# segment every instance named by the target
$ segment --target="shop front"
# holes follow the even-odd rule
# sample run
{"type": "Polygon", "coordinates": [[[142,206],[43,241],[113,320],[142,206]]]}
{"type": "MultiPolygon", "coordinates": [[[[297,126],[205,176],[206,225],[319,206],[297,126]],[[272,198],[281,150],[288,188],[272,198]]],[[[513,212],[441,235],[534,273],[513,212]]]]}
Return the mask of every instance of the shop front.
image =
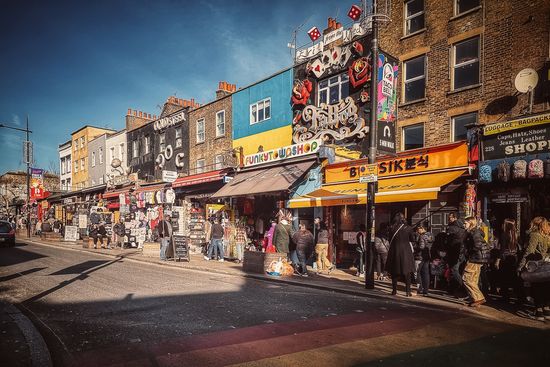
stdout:
{"type": "MultiPolygon", "coordinates": [[[[443,231],[446,224],[446,214],[452,211],[460,211],[464,214],[475,212],[475,204],[470,197],[474,187],[468,180],[469,175],[468,148],[465,142],[442,146],[415,150],[400,153],[394,158],[381,157],[374,168],[377,172],[377,191],[375,197],[377,231],[385,223],[389,223],[396,212],[403,212],[411,225],[426,224],[435,235],[443,231]]],[[[349,266],[356,256],[356,235],[361,224],[365,223],[367,197],[365,178],[369,173],[369,166],[367,160],[357,160],[325,166],[324,171],[324,182],[320,188],[302,196],[295,196],[286,203],[289,208],[323,207],[325,221],[330,224],[329,231],[333,241],[331,248],[334,252],[333,259],[340,266],[349,266]]]]}
{"type": "Polygon", "coordinates": [[[514,224],[518,236],[524,241],[530,221],[536,216],[550,217],[550,113],[522,118],[500,123],[487,125],[483,128],[482,143],[482,159],[479,164],[479,182],[478,195],[482,198],[483,208],[483,217],[489,224],[496,238],[500,238],[505,222],[514,224]]]}

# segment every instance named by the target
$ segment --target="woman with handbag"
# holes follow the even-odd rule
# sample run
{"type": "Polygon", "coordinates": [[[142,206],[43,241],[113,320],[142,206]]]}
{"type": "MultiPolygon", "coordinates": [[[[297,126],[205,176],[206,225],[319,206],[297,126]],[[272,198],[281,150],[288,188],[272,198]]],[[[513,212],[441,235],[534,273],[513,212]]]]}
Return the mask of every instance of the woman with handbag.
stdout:
{"type": "MultiPolygon", "coordinates": [[[[529,241],[528,246],[518,266],[518,272],[520,272],[532,261],[537,261],[541,263],[550,256],[550,224],[546,218],[538,216],[531,221],[528,232],[529,236],[529,241]]],[[[550,320],[550,280],[542,281],[531,281],[532,293],[536,308],[534,318],[541,321],[550,320]]],[[[526,278],[525,274],[521,274],[523,278],[526,278]]]]}
{"type": "Polygon", "coordinates": [[[411,244],[414,240],[414,236],[412,228],[406,222],[405,216],[401,213],[397,213],[394,217],[389,233],[390,237],[390,241],[388,255],[386,263],[386,270],[391,274],[392,282],[392,295],[397,295],[397,285],[398,277],[403,277],[405,281],[406,291],[406,297],[412,296],[411,287],[411,275],[415,268],[412,248],[411,244]]]}

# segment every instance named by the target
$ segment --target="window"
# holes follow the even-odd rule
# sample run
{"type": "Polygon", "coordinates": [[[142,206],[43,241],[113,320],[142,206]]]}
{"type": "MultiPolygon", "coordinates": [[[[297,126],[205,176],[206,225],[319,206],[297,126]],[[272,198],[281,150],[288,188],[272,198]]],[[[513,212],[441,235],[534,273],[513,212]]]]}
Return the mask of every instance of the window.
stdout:
{"type": "Polygon", "coordinates": [[[92,167],[95,167],[96,163],[96,157],[95,152],[92,152],[92,161],[91,163],[92,167]]]}
{"type": "Polygon", "coordinates": [[[159,140],[160,152],[163,153],[166,147],[166,137],[165,132],[164,132],[159,135],[159,140]]]}
{"type": "Polygon", "coordinates": [[[144,137],[144,146],[145,154],[151,153],[150,152],[150,138],[148,135],[144,137]]]}
{"type": "Polygon", "coordinates": [[[223,155],[216,155],[215,158],[215,170],[219,170],[223,168],[223,161],[224,163],[223,155]]]}
{"type": "Polygon", "coordinates": [[[132,158],[137,158],[139,155],[139,144],[138,140],[134,140],[132,143],[132,158]]]}
{"type": "Polygon", "coordinates": [[[71,190],[71,179],[67,179],[66,182],[66,184],[67,190],[71,190]]]}
{"type": "Polygon", "coordinates": [[[80,140],[80,149],[83,149],[84,147],[84,139],[85,141],[84,137],[81,137],[80,140]]]}
{"type": "Polygon", "coordinates": [[[99,164],[103,164],[103,149],[101,146],[99,149],[99,164]]]}
{"type": "Polygon", "coordinates": [[[74,163],[74,172],[77,173],[78,171],[78,161],[75,160],[74,163]]]}
{"type": "Polygon", "coordinates": [[[455,0],[454,5],[455,15],[458,15],[464,13],[473,9],[480,6],[480,0],[455,0]]]}
{"type": "Polygon", "coordinates": [[[63,157],[60,161],[60,170],[62,175],[65,174],[65,160],[63,157]]]}
{"type": "Polygon", "coordinates": [[[66,160],[66,173],[71,173],[71,160],[72,159],[68,158],[66,160]]]}
{"type": "Polygon", "coordinates": [[[181,128],[177,128],[175,131],[175,144],[176,148],[178,148],[182,147],[182,130],[181,128]]]}
{"type": "Polygon", "coordinates": [[[271,115],[270,110],[270,103],[272,99],[268,98],[250,105],[250,124],[254,124],[270,119],[271,115]]]}
{"type": "MultiPolygon", "coordinates": [[[[216,137],[220,137],[225,135],[225,110],[217,112],[216,117],[216,137]]],[[[265,108],[265,103],[264,106],[265,108]]]]}
{"type": "Polygon", "coordinates": [[[477,124],[477,112],[469,113],[452,117],[451,121],[452,141],[458,141],[467,139],[467,132],[468,128],[467,125],[473,124],[477,124]]]}
{"type": "Polygon", "coordinates": [[[79,140],[75,139],[73,145],[75,153],[78,149],[78,141],[79,140]]]}
{"type": "Polygon", "coordinates": [[[425,72],[426,68],[426,56],[423,55],[404,62],[404,102],[409,102],[422,99],[425,97],[426,78],[425,72]]]}
{"type": "Polygon", "coordinates": [[[410,0],[405,2],[404,6],[405,16],[405,25],[404,23],[405,31],[405,35],[411,34],[421,30],[425,28],[424,13],[424,0],[410,0]]]}
{"type": "Polygon", "coordinates": [[[83,171],[85,170],[85,161],[83,157],[81,160],[80,168],[82,172],[83,171]]]}
{"type": "Polygon", "coordinates": [[[197,143],[201,143],[205,141],[205,122],[204,118],[202,119],[197,120],[196,125],[196,130],[197,128],[196,135],[196,141],[197,143]]]}
{"type": "Polygon", "coordinates": [[[125,148],[124,143],[121,143],[119,147],[119,153],[120,153],[119,155],[122,162],[124,162],[125,150],[125,148]]]}
{"type": "Polygon", "coordinates": [[[94,179],[91,180],[91,184],[93,187],[96,183],[94,179]]]}
{"type": "Polygon", "coordinates": [[[319,105],[322,103],[329,104],[333,104],[345,98],[349,95],[349,77],[347,73],[342,73],[342,74],[323,80],[319,82],[319,88],[318,97],[319,105]]]}
{"type": "Polygon", "coordinates": [[[419,124],[417,125],[413,125],[405,127],[404,126],[402,130],[403,150],[408,150],[412,149],[421,148],[424,146],[424,124],[419,124]]]}
{"type": "Polygon", "coordinates": [[[104,179],[105,178],[101,177],[99,179],[99,184],[104,184],[104,179]]]}
{"type": "Polygon", "coordinates": [[[203,173],[204,171],[205,161],[204,159],[200,159],[196,161],[196,173],[203,173]]]}
{"type": "Polygon", "coordinates": [[[111,147],[110,150],[110,161],[112,164],[112,162],[115,157],[115,147],[111,147]]]}
{"type": "Polygon", "coordinates": [[[454,90],[478,84],[480,80],[479,45],[479,37],[475,37],[458,43],[453,45],[452,54],[452,63],[453,67],[452,74],[452,89],[454,90]]]}

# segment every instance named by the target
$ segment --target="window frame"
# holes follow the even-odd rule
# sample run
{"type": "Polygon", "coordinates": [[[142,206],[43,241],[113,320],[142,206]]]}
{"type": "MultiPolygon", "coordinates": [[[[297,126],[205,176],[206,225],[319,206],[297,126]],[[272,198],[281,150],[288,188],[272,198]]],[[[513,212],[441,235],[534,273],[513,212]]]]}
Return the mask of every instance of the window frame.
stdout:
{"type": "MultiPolygon", "coordinates": [[[[462,113],[460,114],[451,116],[450,119],[450,141],[452,142],[461,141],[463,140],[456,140],[456,132],[455,134],[456,128],[456,118],[463,117],[469,115],[474,115],[475,119],[474,123],[478,123],[479,119],[479,115],[478,111],[473,111],[471,112],[462,113]]],[[[467,137],[466,135],[466,139],[467,141],[467,137]]]]}
{"type": "Polygon", "coordinates": [[[272,108],[271,97],[268,97],[261,100],[256,101],[256,102],[249,105],[249,119],[250,125],[254,125],[271,119],[272,113],[272,108]],[[262,120],[259,120],[259,111],[260,113],[259,105],[261,104],[263,105],[262,110],[264,111],[262,120]],[[266,109],[265,102],[269,102],[269,117],[266,117],[265,111],[266,109]],[[256,121],[254,121],[252,111],[253,107],[256,107],[256,121]]]}
{"type": "Polygon", "coordinates": [[[481,35],[477,35],[472,37],[461,40],[454,43],[451,46],[451,91],[460,90],[481,84],[481,35]],[[477,83],[471,84],[466,86],[462,86],[458,88],[455,87],[456,83],[456,70],[460,67],[472,64],[478,62],[478,79],[477,83]],[[470,41],[474,40],[476,38],[478,42],[477,46],[478,50],[476,59],[466,61],[456,65],[456,51],[457,45],[463,44],[470,41]]]}
{"type": "Polygon", "coordinates": [[[425,1],[423,0],[407,0],[404,2],[403,9],[403,32],[404,36],[408,36],[416,33],[426,28],[425,20],[425,1]],[[423,16],[424,26],[419,29],[409,32],[408,29],[407,23],[411,20],[419,16],[423,16]],[[413,14],[409,16],[407,16],[407,5],[414,1],[422,1],[423,3],[422,11],[413,14]]]}
{"type": "Polygon", "coordinates": [[[150,137],[149,135],[145,135],[144,138],[144,153],[145,155],[150,153],[150,137]]]}
{"type": "Polygon", "coordinates": [[[116,157],[115,154],[115,148],[113,145],[112,147],[110,147],[109,151],[110,157],[110,161],[112,164],[112,162],[115,158],[116,157]]]}
{"type": "Polygon", "coordinates": [[[204,173],[205,168],[206,164],[206,160],[203,158],[201,158],[196,160],[195,171],[196,174],[203,173],[204,173]],[[200,168],[200,173],[199,170],[199,162],[202,162],[202,164],[200,168]]]}
{"type": "Polygon", "coordinates": [[[99,184],[104,184],[104,177],[102,176],[100,176],[99,180],[99,184]]]}
{"type": "Polygon", "coordinates": [[[404,151],[419,149],[426,147],[425,124],[424,122],[419,122],[421,123],[417,123],[401,127],[401,150],[404,151]],[[406,149],[405,146],[406,146],[405,137],[405,130],[410,128],[419,127],[417,126],[422,126],[423,131],[422,138],[422,147],[406,149]]]}
{"type": "Polygon", "coordinates": [[[139,157],[139,139],[138,141],[137,139],[132,141],[132,159],[139,157]]]}
{"type": "Polygon", "coordinates": [[[205,138],[205,132],[206,134],[205,127],[205,117],[196,120],[196,142],[197,144],[202,143],[204,143],[206,139],[205,138]],[[199,126],[202,126],[202,128],[200,129],[199,130],[199,126]],[[198,137],[202,136],[202,140],[198,137]],[[202,130],[202,133],[199,131],[202,130]]]}
{"type": "Polygon", "coordinates": [[[92,157],[91,162],[91,166],[94,167],[96,166],[96,156],[95,152],[96,151],[92,152],[91,157],[92,157]]]}
{"type": "Polygon", "coordinates": [[[84,149],[85,138],[84,137],[80,137],[80,149],[84,149]]]}
{"type": "Polygon", "coordinates": [[[74,148],[74,152],[77,152],[79,148],[78,139],[75,139],[74,142],[73,146],[74,148]]]}
{"type": "Polygon", "coordinates": [[[226,114],[225,113],[225,109],[223,110],[217,111],[215,116],[216,122],[215,120],[216,128],[216,138],[225,136],[226,132],[225,123],[225,118],[226,114]],[[221,116],[219,115],[223,115],[223,121],[221,124],[218,120],[218,116],[221,116]],[[221,126],[223,126],[223,133],[220,133],[220,129],[218,128],[221,126]]]}
{"type": "Polygon", "coordinates": [[[71,172],[72,166],[72,162],[70,158],[66,158],[66,165],[67,163],[66,174],[72,173],[71,172]]]}
{"type": "Polygon", "coordinates": [[[78,173],[79,169],[79,164],[78,160],[75,160],[74,162],[75,166],[74,169],[74,173],[78,173]]]}
{"type": "Polygon", "coordinates": [[[402,64],[403,68],[402,77],[402,89],[403,103],[410,103],[422,100],[426,98],[427,80],[427,54],[422,54],[403,61],[402,64]],[[424,79],[424,85],[423,96],[420,98],[408,100],[406,97],[406,91],[407,83],[415,82],[421,79],[424,79]],[[422,57],[424,60],[424,66],[423,75],[412,78],[409,80],[406,79],[407,69],[407,63],[422,57]]]}
{"type": "Polygon", "coordinates": [[[80,163],[80,169],[81,171],[85,171],[85,159],[83,158],[81,158],[80,163]]]}
{"type": "Polygon", "coordinates": [[[223,169],[224,161],[223,157],[225,156],[222,154],[216,154],[214,158],[214,164],[215,170],[219,170],[223,169]]]}
{"type": "Polygon", "coordinates": [[[453,14],[455,17],[458,16],[465,14],[481,7],[482,5],[482,0],[478,0],[478,4],[470,9],[459,12],[459,1],[461,0],[453,0],[453,14]]]}
{"type": "Polygon", "coordinates": [[[102,165],[103,163],[103,149],[104,148],[100,147],[98,152],[99,160],[99,164],[102,165]]]}
{"type": "Polygon", "coordinates": [[[342,73],[330,76],[319,81],[317,85],[317,108],[323,103],[330,105],[330,88],[338,85],[338,91],[339,97],[337,101],[331,104],[334,104],[343,99],[342,86],[346,83],[348,90],[348,97],[349,95],[349,76],[347,71],[342,73]],[[321,95],[322,91],[327,91],[327,97],[326,102],[321,102],[321,95]],[[338,77],[338,82],[331,84],[329,81],[335,77],[338,77]],[[321,89],[321,84],[327,80],[327,86],[321,89]],[[344,82],[342,82],[342,76],[344,76],[348,79],[344,82]]]}
{"type": "Polygon", "coordinates": [[[125,144],[124,143],[120,143],[119,146],[119,150],[121,162],[125,161],[124,160],[125,146],[125,144]]]}
{"type": "Polygon", "coordinates": [[[179,127],[175,129],[175,148],[179,148],[183,146],[183,140],[182,138],[183,134],[182,129],[183,128],[179,127]]]}

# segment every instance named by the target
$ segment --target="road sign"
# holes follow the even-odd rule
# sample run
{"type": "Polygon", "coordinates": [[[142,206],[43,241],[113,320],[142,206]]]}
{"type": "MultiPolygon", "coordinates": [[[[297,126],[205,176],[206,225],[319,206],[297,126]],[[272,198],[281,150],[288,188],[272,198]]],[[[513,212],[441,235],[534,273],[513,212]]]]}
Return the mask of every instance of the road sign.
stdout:
{"type": "Polygon", "coordinates": [[[377,175],[368,174],[370,175],[362,176],[360,177],[359,182],[362,183],[377,182],[378,178],[377,175]]]}

